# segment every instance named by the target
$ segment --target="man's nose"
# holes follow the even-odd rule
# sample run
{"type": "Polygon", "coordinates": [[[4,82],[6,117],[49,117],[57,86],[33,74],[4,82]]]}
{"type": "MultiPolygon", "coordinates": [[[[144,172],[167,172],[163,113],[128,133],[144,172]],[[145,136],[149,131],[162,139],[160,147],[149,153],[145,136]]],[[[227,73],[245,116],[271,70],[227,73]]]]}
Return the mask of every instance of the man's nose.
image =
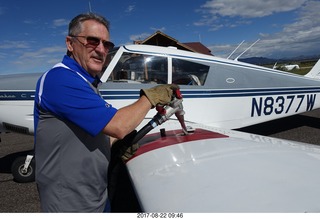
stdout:
{"type": "Polygon", "coordinates": [[[102,42],[100,41],[99,45],[94,49],[100,52],[100,53],[104,53],[107,54],[109,50],[110,49],[105,48],[102,42]]]}

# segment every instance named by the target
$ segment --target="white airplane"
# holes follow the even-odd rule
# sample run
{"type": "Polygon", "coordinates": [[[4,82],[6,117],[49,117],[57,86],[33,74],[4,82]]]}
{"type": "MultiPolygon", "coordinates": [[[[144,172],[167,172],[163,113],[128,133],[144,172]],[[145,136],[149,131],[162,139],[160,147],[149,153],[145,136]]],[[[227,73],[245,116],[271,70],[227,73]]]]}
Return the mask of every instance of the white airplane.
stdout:
{"type": "Polygon", "coordinates": [[[277,62],[276,62],[273,67],[274,69],[279,68],[277,69],[281,68],[280,69],[282,68],[287,71],[290,71],[294,69],[300,69],[300,66],[297,64],[286,64],[282,65],[279,67],[275,66],[277,65],[277,62]]]}
{"type": "MultiPolygon", "coordinates": [[[[139,207],[145,212],[320,212],[320,176],[318,168],[320,164],[320,146],[305,144],[236,131],[234,129],[248,126],[320,108],[320,60],[305,77],[277,70],[233,60],[179,50],[175,48],[141,45],[122,46],[109,54],[110,62],[101,77],[101,81],[107,81],[100,86],[102,97],[118,109],[138,99],[140,89],[154,86],[158,84],[174,83],[180,86],[183,98],[184,122],[179,121],[173,117],[164,123],[154,128],[138,142],[140,146],[135,155],[125,162],[139,207]]],[[[1,76],[0,85],[0,123],[2,130],[15,131],[27,134],[33,134],[33,110],[34,88],[39,74],[1,76]]],[[[138,129],[143,129],[153,117],[156,111],[151,111],[138,129]]],[[[179,217],[179,215],[170,215],[170,217],[179,217]]]]}
{"type": "Polygon", "coordinates": [[[300,66],[297,64],[292,64],[290,65],[284,65],[283,67],[288,71],[290,71],[294,69],[300,69],[300,66]]]}

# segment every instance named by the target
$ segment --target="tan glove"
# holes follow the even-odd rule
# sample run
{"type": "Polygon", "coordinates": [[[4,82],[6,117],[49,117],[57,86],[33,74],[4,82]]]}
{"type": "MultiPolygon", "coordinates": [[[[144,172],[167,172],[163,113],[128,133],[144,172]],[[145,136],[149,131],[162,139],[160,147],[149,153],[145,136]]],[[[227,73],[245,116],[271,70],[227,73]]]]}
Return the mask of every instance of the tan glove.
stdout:
{"type": "Polygon", "coordinates": [[[141,89],[140,92],[140,96],[145,95],[148,99],[152,105],[152,107],[154,107],[158,104],[165,105],[169,103],[173,99],[173,95],[175,90],[179,89],[179,86],[174,84],[167,84],[163,85],[159,85],[149,89],[141,89]]]}

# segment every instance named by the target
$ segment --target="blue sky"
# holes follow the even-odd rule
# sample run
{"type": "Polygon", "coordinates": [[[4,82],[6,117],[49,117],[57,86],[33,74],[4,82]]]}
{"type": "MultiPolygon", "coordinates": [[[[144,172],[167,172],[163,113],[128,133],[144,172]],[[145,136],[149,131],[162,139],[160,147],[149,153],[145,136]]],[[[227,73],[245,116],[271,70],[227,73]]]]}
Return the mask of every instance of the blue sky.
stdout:
{"type": "Polygon", "coordinates": [[[257,56],[261,57],[280,58],[293,57],[301,55],[320,55],[320,0],[292,0],[288,1],[268,0],[200,0],[187,1],[183,0],[141,1],[132,1],[122,0],[118,1],[104,0],[56,0],[52,1],[36,0],[2,0],[0,4],[0,22],[2,29],[0,36],[0,74],[43,72],[52,67],[55,63],[60,62],[66,50],[65,41],[69,21],[76,15],[90,10],[106,17],[111,22],[111,39],[117,46],[125,44],[132,44],[133,40],[144,39],[159,30],[181,42],[201,42],[210,49],[215,56],[226,57],[244,40],[245,41],[237,52],[240,53],[255,41],[261,39],[241,58],[257,56]]]}

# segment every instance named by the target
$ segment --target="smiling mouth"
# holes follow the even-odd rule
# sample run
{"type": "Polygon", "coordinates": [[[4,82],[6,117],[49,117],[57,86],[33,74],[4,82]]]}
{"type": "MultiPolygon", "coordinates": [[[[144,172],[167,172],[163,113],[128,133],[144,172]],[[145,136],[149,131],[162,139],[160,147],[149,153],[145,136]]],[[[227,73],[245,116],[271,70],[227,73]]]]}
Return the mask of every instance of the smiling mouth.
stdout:
{"type": "Polygon", "coordinates": [[[98,57],[92,57],[92,59],[96,62],[103,63],[103,59],[98,57]]]}

